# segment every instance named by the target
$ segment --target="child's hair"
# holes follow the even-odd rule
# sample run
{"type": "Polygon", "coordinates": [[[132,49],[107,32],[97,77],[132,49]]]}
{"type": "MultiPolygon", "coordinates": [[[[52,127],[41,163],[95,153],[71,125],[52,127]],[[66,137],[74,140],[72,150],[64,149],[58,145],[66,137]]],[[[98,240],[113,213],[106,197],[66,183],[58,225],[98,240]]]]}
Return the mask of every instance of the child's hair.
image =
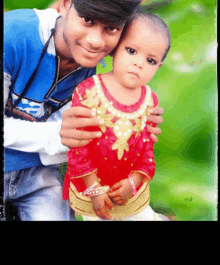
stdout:
{"type": "Polygon", "coordinates": [[[155,33],[159,33],[164,35],[167,39],[168,40],[168,44],[167,49],[166,49],[161,61],[163,62],[164,61],[171,46],[171,37],[169,29],[165,22],[160,18],[156,15],[151,13],[141,11],[137,11],[128,21],[126,24],[122,34],[121,37],[120,42],[126,34],[127,31],[129,27],[134,21],[141,20],[149,26],[155,33]]]}
{"type": "Polygon", "coordinates": [[[115,26],[119,26],[127,22],[134,13],[138,8],[141,2],[141,0],[72,0],[72,3],[77,12],[80,16],[99,19],[114,24],[115,26]]]}

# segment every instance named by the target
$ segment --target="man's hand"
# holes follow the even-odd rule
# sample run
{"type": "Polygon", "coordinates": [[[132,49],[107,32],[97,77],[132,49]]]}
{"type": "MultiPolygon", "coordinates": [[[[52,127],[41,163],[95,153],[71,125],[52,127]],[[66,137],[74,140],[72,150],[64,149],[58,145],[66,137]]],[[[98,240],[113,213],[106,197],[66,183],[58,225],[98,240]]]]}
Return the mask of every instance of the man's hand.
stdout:
{"type": "Polygon", "coordinates": [[[103,134],[99,131],[94,132],[94,131],[90,132],[81,130],[76,130],[76,128],[81,128],[89,126],[99,126],[104,124],[104,121],[101,120],[96,118],[95,115],[90,109],[82,107],[71,107],[71,108],[63,112],[62,119],[62,123],[60,131],[61,143],[66,146],[70,148],[73,147],[81,147],[89,143],[92,139],[96,138],[100,138],[103,134]]]}
{"type": "MultiPolygon", "coordinates": [[[[157,106],[157,107],[150,111],[150,114],[147,121],[153,123],[157,124],[161,124],[163,122],[163,118],[158,115],[163,115],[164,111],[163,108],[157,106]]],[[[161,134],[161,129],[157,128],[159,127],[155,127],[148,125],[147,124],[148,130],[148,132],[151,133],[151,138],[154,143],[158,142],[158,140],[156,136],[161,134]]]]}

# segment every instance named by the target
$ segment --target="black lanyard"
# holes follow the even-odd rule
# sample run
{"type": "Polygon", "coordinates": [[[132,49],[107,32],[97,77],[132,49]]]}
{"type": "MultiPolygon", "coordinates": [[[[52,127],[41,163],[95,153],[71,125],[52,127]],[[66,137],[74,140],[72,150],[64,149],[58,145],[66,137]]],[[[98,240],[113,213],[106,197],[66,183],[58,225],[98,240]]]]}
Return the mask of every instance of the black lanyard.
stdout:
{"type": "MultiPolygon", "coordinates": [[[[18,98],[12,106],[11,108],[11,112],[13,113],[13,109],[16,108],[16,107],[27,92],[31,85],[37,73],[37,71],[42,60],[47,49],[49,45],[49,43],[55,32],[55,29],[51,29],[51,34],[49,38],[45,44],[44,48],[43,49],[38,63],[35,69],[27,83],[25,87],[21,93],[18,98]]],[[[59,107],[55,109],[53,109],[53,113],[54,112],[59,109],[69,101],[71,100],[72,96],[59,105],[59,107]]],[[[89,70],[88,68],[85,79],[87,79],[89,74],[89,70]]]]}
{"type": "Polygon", "coordinates": [[[16,108],[16,107],[19,103],[23,97],[27,92],[33,81],[35,77],[40,64],[49,45],[49,43],[51,39],[55,32],[55,28],[51,29],[51,34],[47,42],[46,42],[41,54],[39,61],[35,69],[27,83],[25,87],[14,104],[12,105],[11,110],[13,113],[13,109],[16,108]]]}

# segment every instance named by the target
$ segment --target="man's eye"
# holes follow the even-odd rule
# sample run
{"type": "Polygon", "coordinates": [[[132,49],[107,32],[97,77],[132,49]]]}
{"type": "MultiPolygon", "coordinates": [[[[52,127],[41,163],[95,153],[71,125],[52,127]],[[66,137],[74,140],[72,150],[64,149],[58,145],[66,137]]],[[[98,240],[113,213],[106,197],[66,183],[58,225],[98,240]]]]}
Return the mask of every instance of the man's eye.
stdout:
{"type": "Polygon", "coordinates": [[[136,54],[136,50],[132,48],[126,48],[127,52],[132,55],[136,54]]]}
{"type": "Polygon", "coordinates": [[[113,26],[109,26],[107,29],[111,32],[117,32],[118,29],[117,28],[113,26]]]}
{"type": "Polygon", "coordinates": [[[83,20],[87,23],[92,24],[92,20],[91,19],[86,17],[82,17],[83,20]]]}
{"type": "Polygon", "coordinates": [[[158,64],[157,63],[154,59],[150,58],[147,58],[148,63],[150,63],[152,65],[158,64]]]}

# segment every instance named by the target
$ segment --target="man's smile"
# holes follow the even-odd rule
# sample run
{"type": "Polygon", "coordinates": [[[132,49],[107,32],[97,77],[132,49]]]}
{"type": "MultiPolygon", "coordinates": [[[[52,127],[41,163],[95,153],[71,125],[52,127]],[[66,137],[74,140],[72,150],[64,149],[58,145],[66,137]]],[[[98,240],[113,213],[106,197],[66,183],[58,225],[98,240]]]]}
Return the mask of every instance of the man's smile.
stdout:
{"type": "Polygon", "coordinates": [[[92,58],[94,58],[100,55],[103,51],[92,50],[85,48],[81,45],[79,44],[80,47],[85,56],[92,58]]]}

